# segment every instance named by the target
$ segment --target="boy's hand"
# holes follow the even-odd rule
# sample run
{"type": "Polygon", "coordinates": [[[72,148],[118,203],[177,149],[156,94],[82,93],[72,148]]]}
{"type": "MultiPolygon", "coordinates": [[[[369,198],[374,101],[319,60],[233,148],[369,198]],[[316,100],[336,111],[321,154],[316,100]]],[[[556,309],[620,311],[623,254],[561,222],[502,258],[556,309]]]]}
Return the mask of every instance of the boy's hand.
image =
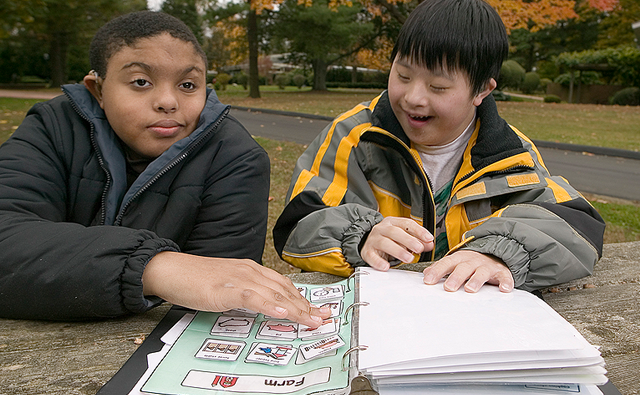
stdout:
{"type": "Polygon", "coordinates": [[[444,283],[444,290],[454,292],[458,290],[462,284],[466,281],[464,288],[466,292],[477,292],[486,283],[498,285],[501,292],[510,292],[514,287],[514,280],[510,270],[501,260],[495,257],[477,252],[468,250],[460,250],[435,262],[424,270],[424,283],[431,285],[438,283],[446,274],[450,275],[444,283]]]}
{"type": "Polygon", "coordinates": [[[210,258],[181,253],[165,251],[157,254],[147,265],[142,276],[144,294],[157,296],[171,303],[198,310],[219,312],[237,308],[244,308],[280,319],[288,319],[314,328],[319,326],[324,318],[328,318],[331,311],[327,308],[319,309],[312,306],[298,291],[291,280],[270,269],[264,267],[251,260],[243,259],[210,258]]]}
{"type": "Polygon", "coordinates": [[[375,269],[383,271],[388,270],[390,266],[389,259],[397,259],[404,263],[412,262],[413,258],[413,253],[420,254],[425,251],[429,251],[433,249],[434,245],[434,241],[433,237],[427,230],[412,219],[399,217],[387,217],[373,227],[366,241],[360,252],[362,259],[368,264],[375,269]]]}

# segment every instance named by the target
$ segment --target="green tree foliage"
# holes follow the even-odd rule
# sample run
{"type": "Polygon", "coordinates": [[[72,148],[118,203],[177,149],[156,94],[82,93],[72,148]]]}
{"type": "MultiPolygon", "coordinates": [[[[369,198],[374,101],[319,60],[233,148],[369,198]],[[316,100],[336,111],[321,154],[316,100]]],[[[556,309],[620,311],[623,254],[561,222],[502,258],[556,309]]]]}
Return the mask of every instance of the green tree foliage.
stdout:
{"type": "Polygon", "coordinates": [[[634,40],[635,36],[631,26],[635,22],[640,21],[640,1],[636,0],[619,0],[618,5],[601,20],[600,29],[600,33],[596,48],[603,49],[625,45],[634,45],[634,40]]]}
{"type": "Polygon", "coordinates": [[[595,8],[587,0],[576,0],[574,10],[578,17],[569,19],[560,20],[537,31],[523,28],[511,30],[510,35],[511,52],[509,58],[517,61],[529,71],[535,70],[543,77],[555,79],[559,74],[568,71],[553,67],[555,57],[566,52],[578,52],[595,49],[603,49],[624,46],[635,46],[633,32],[631,26],[633,22],[640,21],[640,0],[619,0],[617,5],[611,10],[605,11],[595,8]]]}
{"type": "Polygon", "coordinates": [[[640,87],[640,48],[629,46],[605,49],[601,50],[591,50],[561,54],[556,59],[556,64],[567,69],[572,69],[579,65],[603,65],[610,66],[613,70],[613,76],[610,82],[626,86],[640,87]]]}
{"type": "Polygon", "coordinates": [[[39,77],[50,80],[52,86],[58,86],[70,79],[80,80],[89,69],[88,49],[92,36],[99,27],[115,16],[131,11],[146,9],[146,0],[3,0],[0,4],[0,22],[2,29],[0,36],[0,67],[3,71],[0,78],[10,75],[22,76],[37,72],[39,77]],[[40,65],[43,58],[46,62],[47,68],[32,68],[33,64],[40,65]]]}
{"type": "Polygon", "coordinates": [[[181,20],[191,29],[201,45],[203,42],[202,25],[203,21],[198,11],[198,4],[202,1],[196,0],[164,0],[161,7],[162,11],[175,17],[181,20]]]}
{"type": "Polygon", "coordinates": [[[292,54],[291,59],[312,65],[314,73],[313,90],[326,90],[326,75],[328,66],[352,54],[368,42],[372,42],[376,32],[368,14],[363,13],[362,9],[356,6],[350,7],[341,6],[333,10],[329,8],[327,0],[315,0],[311,6],[299,5],[297,0],[287,0],[280,7],[270,31],[280,48],[284,51],[292,54]]]}

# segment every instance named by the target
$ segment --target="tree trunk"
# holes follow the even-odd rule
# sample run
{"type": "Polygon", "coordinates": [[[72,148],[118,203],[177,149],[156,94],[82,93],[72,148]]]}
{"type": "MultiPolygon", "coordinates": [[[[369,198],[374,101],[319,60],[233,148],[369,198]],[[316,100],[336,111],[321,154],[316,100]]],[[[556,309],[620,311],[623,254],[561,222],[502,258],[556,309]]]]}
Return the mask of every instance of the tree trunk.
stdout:
{"type": "Polygon", "coordinates": [[[59,87],[67,82],[66,71],[66,61],[68,49],[68,40],[65,33],[59,32],[53,32],[51,36],[49,53],[50,57],[51,83],[51,87],[59,87]]]}
{"type": "Polygon", "coordinates": [[[313,59],[312,64],[314,75],[313,91],[327,91],[326,83],[327,67],[328,67],[327,62],[323,59],[313,59]]]}
{"type": "Polygon", "coordinates": [[[257,16],[255,10],[251,9],[249,12],[247,20],[247,30],[249,53],[249,81],[250,91],[249,96],[252,98],[260,98],[259,83],[258,58],[258,43],[257,20],[257,16]]]}

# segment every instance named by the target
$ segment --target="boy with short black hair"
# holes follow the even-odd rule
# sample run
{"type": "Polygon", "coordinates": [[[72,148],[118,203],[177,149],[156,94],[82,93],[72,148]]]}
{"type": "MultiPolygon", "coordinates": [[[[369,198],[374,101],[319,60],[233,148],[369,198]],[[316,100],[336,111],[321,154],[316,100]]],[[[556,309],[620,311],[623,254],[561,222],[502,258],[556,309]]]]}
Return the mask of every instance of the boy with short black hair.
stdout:
{"type": "Polygon", "coordinates": [[[91,46],[92,71],[84,79],[84,84],[63,86],[65,95],[34,106],[11,138],[0,147],[0,317],[10,318],[67,320],[115,316],[146,311],[164,301],[209,312],[242,307],[316,326],[330,313],[311,307],[287,278],[257,264],[262,254],[266,230],[270,170],[268,156],[206,85],[207,58],[191,31],[183,22],[166,14],[146,11],[128,14],[110,21],[97,32],[91,46]]]}
{"type": "Polygon", "coordinates": [[[506,31],[498,14],[483,0],[425,0],[409,16],[394,47],[388,89],[369,103],[364,103],[340,116],[319,135],[297,162],[287,199],[288,203],[274,230],[274,242],[283,259],[305,270],[326,272],[347,276],[358,266],[367,265],[383,271],[395,264],[435,260],[424,272],[424,283],[435,284],[446,276],[445,289],[456,292],[463,284],[466,291],[476,293],[484,283],[497,284],[503,292],[509,292],[514,286],[526,290],[534,290],[588,275],[601,255],[604,223],[592,206],[562,178],[550,176],[533,142],[500,118],[491,93],[508,50],[506,31]]]}

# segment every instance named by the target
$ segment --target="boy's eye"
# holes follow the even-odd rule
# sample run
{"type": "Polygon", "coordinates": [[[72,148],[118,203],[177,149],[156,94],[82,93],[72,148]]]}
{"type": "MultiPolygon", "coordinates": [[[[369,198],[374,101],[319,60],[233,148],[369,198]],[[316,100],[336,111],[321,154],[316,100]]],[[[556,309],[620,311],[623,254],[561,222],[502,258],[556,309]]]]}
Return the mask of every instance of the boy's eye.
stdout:
{"type": "Polygon", "coordinates": [[[196,89],[196,85],[192,82],[185,82],[180,85],[185,89],[190,90],[194,90],[196,89]]]}
{"type": "Polygon", "coordinates": [[[132,84],[137,87],[143,87],[148,86],[149,82],[147,80],[140,78],[132,81],[132,84]]]}

